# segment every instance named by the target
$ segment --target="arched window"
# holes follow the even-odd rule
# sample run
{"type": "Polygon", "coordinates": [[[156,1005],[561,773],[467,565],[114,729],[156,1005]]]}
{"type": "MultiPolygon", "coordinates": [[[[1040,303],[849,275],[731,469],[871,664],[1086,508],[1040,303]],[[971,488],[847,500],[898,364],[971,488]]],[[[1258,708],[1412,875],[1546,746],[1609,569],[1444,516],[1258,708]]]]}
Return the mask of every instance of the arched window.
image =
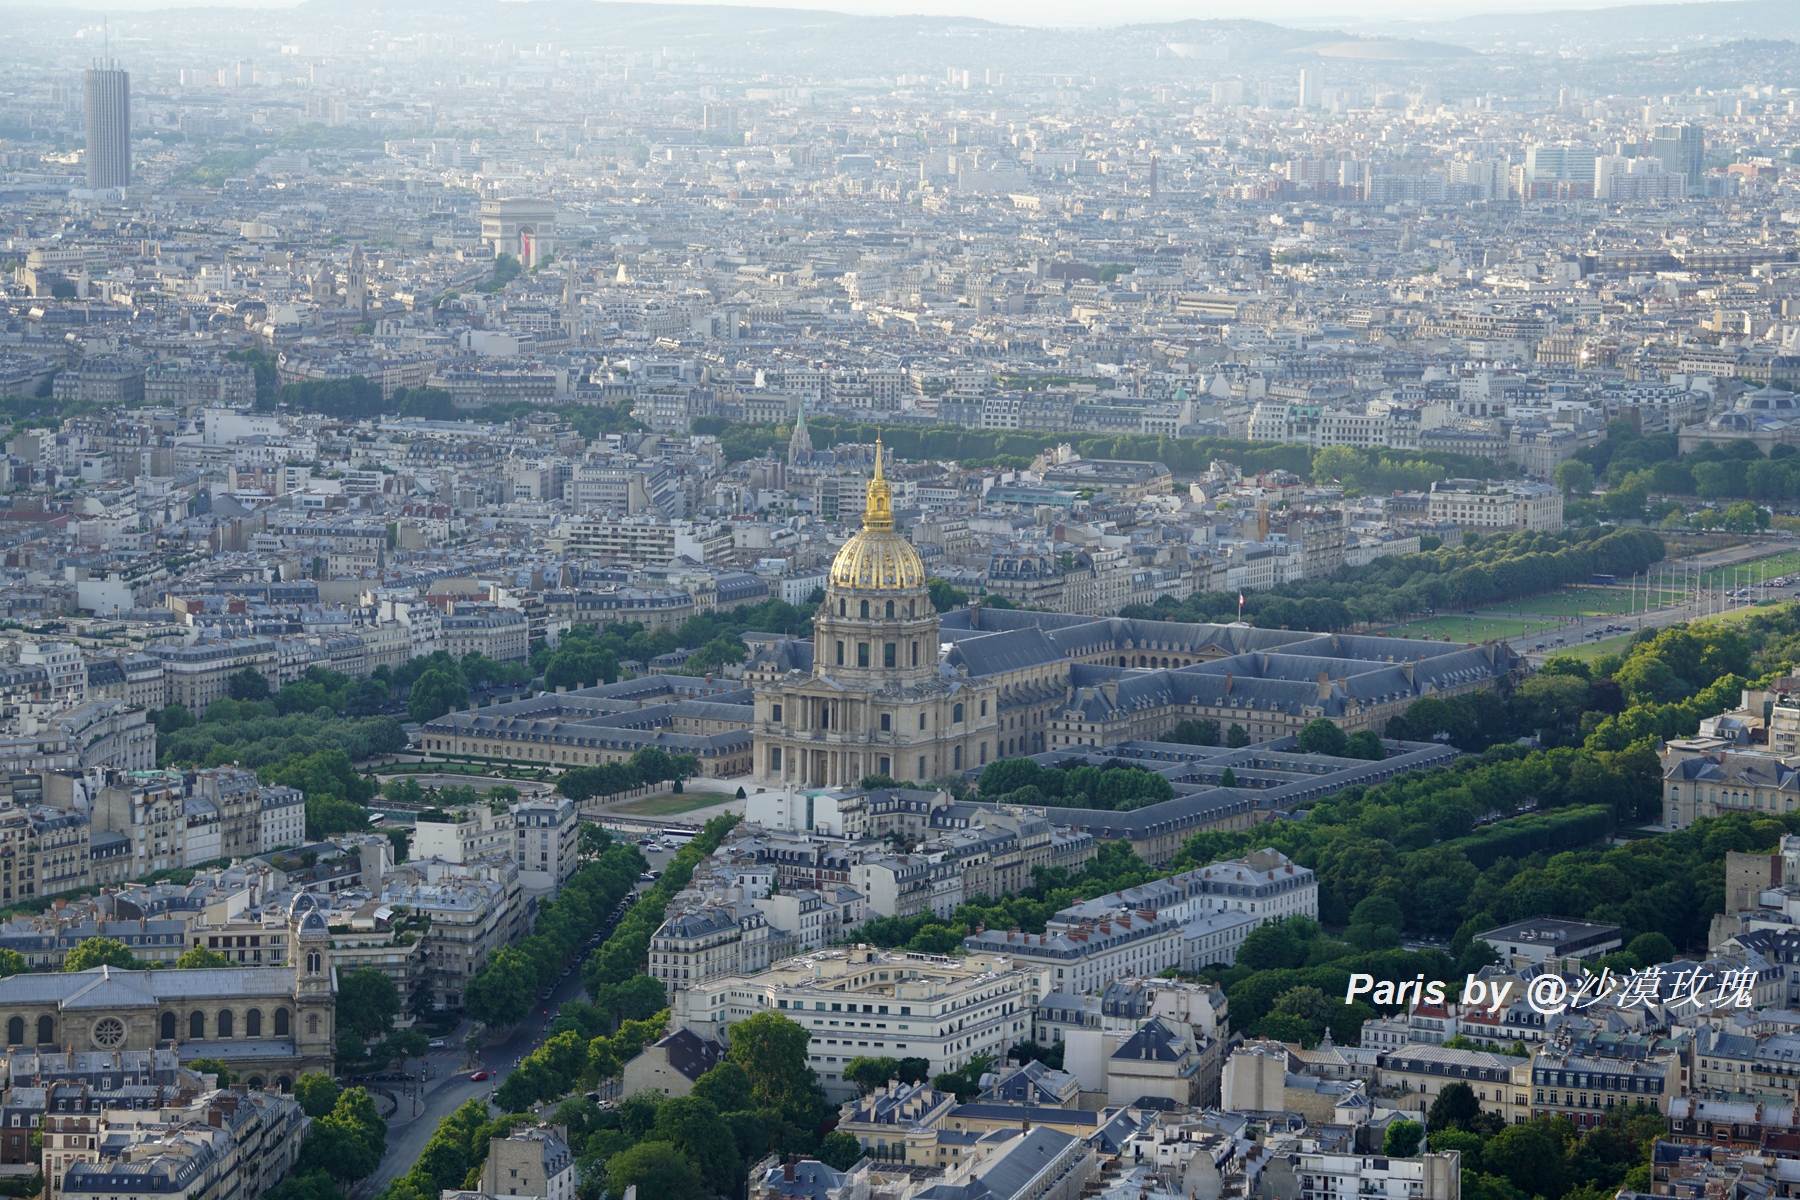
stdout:
{"type": "Polygon", "coordinates": [[[23,1045],[25,1036],[25,1022],[23,1018],[15,1016],[8,1021],[8,1045],[23,1045]]]}
{"type": "Polygon", "coordinates": [[[252,1076],[246,1081],[249,1087],[260,1090],[265,1087],[265,1081],[259,1076],[252,1076]]]}
{"type": "Polygon", "coordinates": [[[228,1009],[218,1012],[216,1024],[218,1036],[222,1038],[228,1038],[233,1036],[233,1014],[228,1009]]]}
{"type": "Polygon", "coordinates": [[[869,616],[869,602],[863,599],[860,603],[860,617],[866,620],[869,616]]]}
{"type": "Polygon", "coordinates": [[[916,617],[916,600],[909,600],[908,605],[908,614],[909,618],[916,617]]]}
{"type": "Polygon", "coordinates": [[[958,703],[953,706],[953,713],[952,715],[953,723],[962,723],[964,720],[964,704],[958,703]]]}
{"type": "Polygon", "coordinates": [[[160,1038],[164,1041],[174,1041],[177,1037],[177,1019],[175,1013],[163,1013],[160,1020],[160,1038]]]}
{"type": "Polygon", "coordinates": [[[284,1076],[277,1077],[277,1085],[280,1091],[284,1093],[290,1092],[292,1088],[292,1081],[290,1077],[284,1076]]]}
{"type": "Polygon", "coordinates": [[[953,763],[954,769],[960,770],[962,767],[962,748],[960,745],[953,748],[953,763]]]}
{"type": "Polygon", "coordinates": [[[203,1013],[194,1010],[189,1019],[189,1040],[205,1040],[205,1021],[203,1013]]]}
{"type": "Polygon", "coordinates": [[[895,606],[894,601],[890,600],[886,602],[885,616],[889,619],[895,618],[895,606]]]}
{"type": "Polygon", "coordinates": [[[274,1034],[278,1037],[290,1036],[290,1014],[284,1007],[274,1011],[274,1034]]]}
{"type": "Polygon", "coordinates": [[[46,1015],[39,1018],[37,1024],[38,1042],[41,1046],[55,1043],[54,1019],[46,1015]]]}
{"type": "Polygon", "coordinates": [[[245,1037],[259,1037],[262,1033],[262,1015],[259,1009],[253,1008],[246,1013],[245,1022],[245,1037]]]}
{"type": "Polygon", "coordinates": [[[838,614],[841,618],[846,615],[846,602],[842,599],[840,599],[838,610],[838,614]]]}
{"type": "Polygon", "coordinates": [[[321,972],[322,956],[318,951],[309,951],[307,955],[307,974],[317,974],[321,972]]]}

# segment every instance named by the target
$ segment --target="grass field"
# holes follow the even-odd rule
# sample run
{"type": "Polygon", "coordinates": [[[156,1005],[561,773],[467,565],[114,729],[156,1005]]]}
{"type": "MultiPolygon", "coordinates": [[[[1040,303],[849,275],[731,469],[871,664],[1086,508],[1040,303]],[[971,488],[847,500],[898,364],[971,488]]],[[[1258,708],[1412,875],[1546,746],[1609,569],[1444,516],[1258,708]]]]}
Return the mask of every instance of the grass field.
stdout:
{"type": "Polygon", "coordinates": [[[606,811],[624,815],[657,816],[669,816],[717,805],[733,799],[729,794],[705,792],[687,792],[680,794],[667,793],[635,799],[613,807],[606,811]]]}
{"type": "Polygon", "coordinates": [[[1741,584],[1759,579],[1767,579],[1800,571],[1800,549],[1785,552],[1734,567],[1723,567],[1707,572],[1704,578],[1708,584],[1716,586],[1722,583],[1726,585],[1741,584]]]}
{"type": "MultiPolygon", "coordinates": [[[[1622,635],[1578,645],[1555,651],[1552,656],[1566,656],[1586,661],[1608,653],[1624,653],[1631,635],[1622,635]]],[[[1688,624],[1702,624],[1716,622],[1728,623],[1741,621],[1780,602],[1770,601],[1693,621],[1688,624]]]]}
{"type": "Polygon", "coordinates": [[[1394,626],[1382,632],[1384,636],[1473,642],[1521,636],[1557,626],[1555,621],[1533,620],[1478,614],[1472,617],[1464,615],[1431,617],[1394,626]]]}

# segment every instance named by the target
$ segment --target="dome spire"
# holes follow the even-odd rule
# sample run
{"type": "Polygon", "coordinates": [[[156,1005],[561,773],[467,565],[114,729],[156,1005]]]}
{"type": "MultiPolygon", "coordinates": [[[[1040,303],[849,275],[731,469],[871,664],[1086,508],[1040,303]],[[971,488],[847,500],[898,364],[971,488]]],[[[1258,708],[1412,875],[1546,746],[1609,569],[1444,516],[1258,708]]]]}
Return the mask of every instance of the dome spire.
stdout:
{"type": "Polygon", "coordinates": [[[893,531],[893,521],[890,489],[884,477],[882,460],[883,454],[881,437],[878,433],[875,449],[874,473],[868,485],[864,521],[864,531],[888,533],[893,531]]]}

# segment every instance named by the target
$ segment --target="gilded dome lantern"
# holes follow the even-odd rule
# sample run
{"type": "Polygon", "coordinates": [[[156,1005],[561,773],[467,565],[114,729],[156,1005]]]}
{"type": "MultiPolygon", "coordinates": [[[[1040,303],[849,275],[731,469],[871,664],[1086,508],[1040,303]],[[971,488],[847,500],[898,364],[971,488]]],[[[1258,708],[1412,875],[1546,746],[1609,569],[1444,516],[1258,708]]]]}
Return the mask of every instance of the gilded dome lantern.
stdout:
{"type": "Polygon", "coordinates": [[[852,536],[838,552],[830,569],[829,582],[831,588],[861,591],[922,591],[926,584],[926,571],[920,556],[906,537],[895,531],[890,487],[884,476],[881,439],[876,440],[874,472],[868,486],[862,531],[852,536]]]}

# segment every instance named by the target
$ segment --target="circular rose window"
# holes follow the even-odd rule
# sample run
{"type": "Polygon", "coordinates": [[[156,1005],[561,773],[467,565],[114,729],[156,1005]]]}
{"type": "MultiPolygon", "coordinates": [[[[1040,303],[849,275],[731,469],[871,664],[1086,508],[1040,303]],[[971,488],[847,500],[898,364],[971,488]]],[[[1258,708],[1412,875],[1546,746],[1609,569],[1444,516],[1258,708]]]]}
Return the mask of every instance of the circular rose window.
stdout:
{"type": "Polygon", "coordinates": [[[108,1049],[115,1048],[122,1044],[125,1039],[126,1031],[122,1022],[118,1018],[106,1017],[97,1022],[93,1031],[93,1040],[97,1046],[108,1049]]]}

